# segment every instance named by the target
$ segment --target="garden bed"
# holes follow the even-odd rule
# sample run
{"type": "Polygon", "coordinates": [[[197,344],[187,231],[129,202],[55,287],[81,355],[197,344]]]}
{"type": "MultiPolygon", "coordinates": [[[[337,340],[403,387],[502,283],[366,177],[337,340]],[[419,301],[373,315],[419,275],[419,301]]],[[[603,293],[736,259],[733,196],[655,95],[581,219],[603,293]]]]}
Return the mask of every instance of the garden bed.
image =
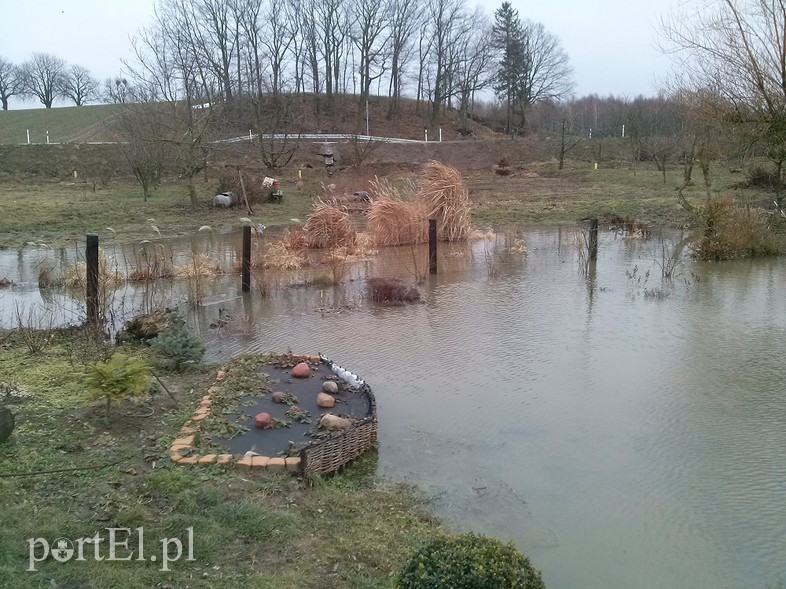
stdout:
{"type": "Polygon", "coordinates": [[[372,390],[363,380],[323,357],[286,354],[278,356],[247,356],[234,361],[218,374],[193,417],[181,430],[181,436],[171,446],[173,460],[181,464],[230,463],[243,467],[302,472],[306,477],[333,473],[377,443],[376,405],[372,390]]]}

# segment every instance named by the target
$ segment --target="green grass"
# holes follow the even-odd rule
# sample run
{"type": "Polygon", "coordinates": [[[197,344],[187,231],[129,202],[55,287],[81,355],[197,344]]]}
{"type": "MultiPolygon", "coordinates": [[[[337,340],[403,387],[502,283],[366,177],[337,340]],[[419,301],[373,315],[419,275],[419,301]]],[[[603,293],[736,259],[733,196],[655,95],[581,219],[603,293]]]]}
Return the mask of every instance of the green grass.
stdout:
{"type": "Polygon", "coordinates": [[[35,109],[0,111],[0,144],[22,144],[27,142],[27,131],[30,130],[30,143],[46,143],[47,131],[51,143],[103,141],[112,141],[116,139],[108,124],[119,109],[120,105],[91,105],[82,107],[67,107],[47,109],[43,108],[35,109]]]}
{"type": "MultiPolygon", "coordinates": [[[[25,396],[18,400],[0,400],[15,412],[18,426],[9,440],[0,446],[0,586],[27,589],[54,586],[138,589],[160,586],[205,588],[392,587],[395,575],[417,545],[436,534],[440,526],[424,509],[424,499],[410,488],[381,481],[375,476],[376,455],[367,455],[339,475],[307,485],[292,476],[278,476],[218,466],[193,468],[172,465],[167,447],[215,374],[212,368],[163,378],[181,401],[178,408],[163,394],[151,403],[156,412],[149,418],[115,415],[108,428],[103,426],[102,407],[87,408],[78,370],[69,362],[78,334],[60,332],[46,352],[31,357],[16,333],[5,341],[0,367],[3,374],[13,374],[25,396]],[[146,556],[161,552],[160,539],[176,537],[187,540],[189,528],[193,528],[195,562],[172,562],[170,572],[161,572],[159,562],[71,561],[63,564],[50,559],[36,565],[37,572],[28,572],[28,538],[83,538],[116,526],[134,529],[144,526],[146,556]],[[8,474],[108,464],[121,458],[121,464],[98,469],[22,477],[3,477],[8,474]]],[[[117,409],[133,415],[132,406],[117,409]]]]}

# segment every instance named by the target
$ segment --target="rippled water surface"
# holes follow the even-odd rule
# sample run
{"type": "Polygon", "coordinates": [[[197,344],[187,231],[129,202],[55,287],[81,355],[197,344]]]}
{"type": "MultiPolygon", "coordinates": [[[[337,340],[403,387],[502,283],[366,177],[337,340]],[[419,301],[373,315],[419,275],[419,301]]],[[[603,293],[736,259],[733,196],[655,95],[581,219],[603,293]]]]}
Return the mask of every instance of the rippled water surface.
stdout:
{"type": "Polygon", "coordinates": [[[437,512],[457,528],[477,530],[515,541],[542,570],[551,589],[702,587],[712,588],[773,587],[786,580],[786,397],[782,356],[786,332],[786,265],[783,259],[715,264],[681,262],[671,283],[661,281],[662,240],[630,240],[604,233],[596,268],[583,273],[571,229],[532,228],[525,231],[529,254],[507,253],[501,239],[441,252],[440,273],[423,284],[425,303],[402,307],[377,307],[364,299],[363,278],[373,275],[410,277],[422,263],[422,252],[388,250],[376,260],[348,268],[344,287],[276,289],[269,297],[238,296],[235,276],[217,280],[195,318],[203,328],[215,361],[248,351],[322,352],[362,375],[376,392],[380,421],[380,470],[388,476],[418,484],[435,498],[437,512]],[[221,306],[244,321],[230,329],[208,329],[221,306]]]}

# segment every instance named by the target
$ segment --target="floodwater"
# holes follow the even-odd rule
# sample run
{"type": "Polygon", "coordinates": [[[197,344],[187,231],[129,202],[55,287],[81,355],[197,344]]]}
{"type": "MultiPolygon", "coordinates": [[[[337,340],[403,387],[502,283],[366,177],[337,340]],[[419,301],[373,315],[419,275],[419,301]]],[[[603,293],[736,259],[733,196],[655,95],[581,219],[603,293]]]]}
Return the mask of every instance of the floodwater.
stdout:
{"type": "MultiPolygon", "coordinates": [[[[214,361],[245,352],[279,351],[322,352],[362,376],[376,391],[380,424],[379,469],[384,476],[417,484],[434,498],[436,511],[457,529],[474,530],[514,541],[542,571],[550,589],[664,588],[760,588],[781,586],[786,578],[786,396],[782,355],[786,332],[786,258],[714,264],[680,261],[670,282],[661,279],[662,251],[680,240],[679,234],[633,240],[602,232],[597,264],[587,270],[574,244],[574,229],[530,227],[524,231],[529,253],[509,252],[504,238],[441,251],[439,274],[423,283],[424,303],[400,307],[375,306],[364,298],[363,278],[384,275],[410,280],[423,266],[423,252],[407,248],[382,252],[377,259],[347,268],[342,288],[279,288],[266,297],[238,294],[236,275],[215,280],[193,317],[202,329],[214,361]],[[212,329],[221,307],[234,319],[212,329]]],[[[12,266],[5,252],[0,272],[21,283],[0,293],[0,316],[8,323],[10,301],[34,301],[39,289],[23,280],[29,251],[12,266]]],[[[217,239],[212,248],[231,263],[237,236],[217,239]]],[[[147,295],[136,288],[123,309],[147,306],[147,295]]]]}

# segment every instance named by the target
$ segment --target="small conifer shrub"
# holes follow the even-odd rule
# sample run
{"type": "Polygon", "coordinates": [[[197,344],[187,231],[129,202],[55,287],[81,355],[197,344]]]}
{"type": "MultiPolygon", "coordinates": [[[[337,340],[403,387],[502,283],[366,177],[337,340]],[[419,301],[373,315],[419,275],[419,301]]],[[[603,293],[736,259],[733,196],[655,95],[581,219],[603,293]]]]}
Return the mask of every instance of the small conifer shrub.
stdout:
{"type": "Polygon", "coordinates": [[[167,309],[165,327],[156,337],[151,340],[151,349],[171,359],[174,363],[175,370],[180,371],[185,363],[195,363],[201,361],[206,349],[204,344],[201,340],[187,325],[184,315],[177,309],[167,309]]]}

